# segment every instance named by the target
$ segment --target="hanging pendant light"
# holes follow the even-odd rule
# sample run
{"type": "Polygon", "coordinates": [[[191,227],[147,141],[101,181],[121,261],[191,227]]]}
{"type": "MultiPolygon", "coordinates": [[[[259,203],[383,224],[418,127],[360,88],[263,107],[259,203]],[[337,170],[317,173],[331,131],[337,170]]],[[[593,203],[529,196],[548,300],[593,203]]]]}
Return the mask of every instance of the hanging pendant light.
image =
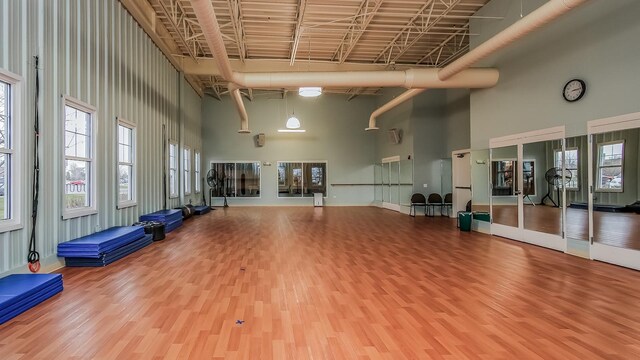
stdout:
{"type": "MultiPolygon", "coordinates": [[[[295,109],[292,115],[292,116],[288,118],[285,125],[286,129],[279,129],[278,132],[304,133],[307,130],[301,129],[300,130],[301,125],[300,121],[295,115],[295,109]]],[[[286,93],[285,95],[285,111],[289,111],[287,109],[287,102],[286,93]]]]}

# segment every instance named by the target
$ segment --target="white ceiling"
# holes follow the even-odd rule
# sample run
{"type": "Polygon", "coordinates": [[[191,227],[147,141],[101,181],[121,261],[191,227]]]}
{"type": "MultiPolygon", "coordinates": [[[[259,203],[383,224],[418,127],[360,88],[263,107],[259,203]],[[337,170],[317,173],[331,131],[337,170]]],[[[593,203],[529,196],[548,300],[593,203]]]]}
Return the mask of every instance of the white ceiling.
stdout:
{"type": "MultiPolygon", "coordinates": [[[[322,69],[331,66],[337,70],[349,70],[444,66],[467,52],[470,34],[468,30],[469,20],[488,0],[212,0],[228,53],[236,70],[249,71],[305,71],[322,69]]],[[[226,91],[226,83],[217,76],[218,72],[189,0],[121,0],[139,22],[151,22],[157,35],[153,40],[166,42],[164,46],[186,68],[180,69],[190,76],[191,83],[218,97],[226,91]],[[153,11],[145,16],[144,11],[131,11],[134,6],[138,9],[153,11]]],[[[324,90],[355,95],[376,93],[378,89],[328,89],[324,90]]],[[[488,22],[499,17],[484,17],[488,22]]],[[[247,96],[252,96],[253,91],[245,91],[247,96]]]]}

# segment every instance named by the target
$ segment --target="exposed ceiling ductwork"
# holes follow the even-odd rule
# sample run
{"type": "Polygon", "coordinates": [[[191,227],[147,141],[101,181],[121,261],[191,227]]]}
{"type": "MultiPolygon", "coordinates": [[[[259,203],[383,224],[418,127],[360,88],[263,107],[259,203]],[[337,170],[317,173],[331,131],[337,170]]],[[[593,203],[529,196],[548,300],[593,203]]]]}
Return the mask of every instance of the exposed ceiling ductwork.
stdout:
{"type": "MultiPolygon", "coordinates": [[[[439,80],[445,82],[463,72],[474,64],[537,29],[545,25],[570,11],[572,9],[588,1],[589,0],[551,0],[520,20],[477,47],[449,65],[439,70],[438,75],[439,80]]],[[[377,117],[402,103],[421,93],[423,91],[417,91],[409,90],[395,98],[372,113],[367,130],[377,130],[376,121],[377,117]]]]}
{"type": "Polygon", "coordinates": [[[191,0],[191,4],[207,43],[213,53],[223,78],[230,83],[235,84],[231,93],[241,117],[241,133],[248,133],[248,117],[238,88],[278,88],[308,86],[337,87],[403,87],[411,89],[375,111],[370,117],[368,130],[377,130],[376,117],[429,88],[485,88],[494,86],[498,82],[499,72],[494,69],[468,69],[471,65],[508,45],[540,27],[550,22],[588,0],[552,0],[470,52],[444,68],[411,69],[403,71],[359,71],[337,72],[279,72],[261,73],[235,72],[232,68],[213,6],[210,0],[191,0]]]}

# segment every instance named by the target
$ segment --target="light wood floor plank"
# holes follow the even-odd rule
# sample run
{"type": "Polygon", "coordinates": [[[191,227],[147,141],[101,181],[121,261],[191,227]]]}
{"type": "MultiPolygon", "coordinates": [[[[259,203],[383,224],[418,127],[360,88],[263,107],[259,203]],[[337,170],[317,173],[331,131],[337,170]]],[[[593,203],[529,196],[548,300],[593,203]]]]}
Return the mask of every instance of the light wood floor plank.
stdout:
{"type": "Polygon", "coordinates": [[[166,238],[108,267],[95,269],[63,268],[65,291],[0,327],[0,359],[403,359],[640,359],[640,272],[587,260],[537,247],[476,233],[459,232],[452,219],[412,217],[376,208],[234,208],[221,209],[191,220],[166,238]]]}

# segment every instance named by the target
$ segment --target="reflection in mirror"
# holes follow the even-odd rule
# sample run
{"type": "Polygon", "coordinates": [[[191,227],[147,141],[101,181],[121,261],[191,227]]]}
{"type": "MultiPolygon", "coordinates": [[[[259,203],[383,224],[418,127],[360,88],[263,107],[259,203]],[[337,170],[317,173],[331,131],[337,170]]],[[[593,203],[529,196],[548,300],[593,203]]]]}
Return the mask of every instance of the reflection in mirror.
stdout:
{"type": "MultiPolygon", "coordinates": [[[[588,137],[585,135],[565,139],[565,171],[570,174],[570,180],[566,182],[566,201],[567,205],[566,238],[587,241],[589,237],[588,190],[588,137]]],[[[554,159],[556,167],[562,167],[562,162],[561,151],[554,149],[554,159]]]]}
{"type": "Polygon", "coordinates": [[[220,197],[224,196],[231,197],[260,197],[260,162],[220,162],[218,163],[212,163],[213,175],[213,186],[211,190],[213,197],[220,197]]]}
{"type": "Polygon", "coordinates": [[[640,229],[640,190],[638,180],[640,173],[640,129],[636,128],[593,135],[593,183],[595,188],[593,214],[594,241],[604,244],[619,247],[640,250],[640,239],[637,235],[637,229],[640,229]]]}
{"type": "Polygon", "coordinates": [[[399,180],[400,184],[400,193],[401,205],[408,206],[410,205],[410,201],[413,190],[413,160],[400,160],[400,176],[399,180]]]}
{"type": "Polygon", "coordinates": [[[326,197],[327,164],[324,162],[278,162],[278,197],[313,197],[313,193],[322,193],[326,197]]]}
{"type": "Polygon", "coordinates": [[[399,161],[389,162],[389,181],[390,187],[389,185],[390,200],[389,202],[393,204],[400,204],[400,193],[399,195],[400,187],[399,182],[400,174],[399,161]]]}
{"type": "Polygon", "coordinates": [[[524,229],[562,236],[562,212],[561,207],[562,189],[564,185],[562,173],[562,140],[551,140],[549,141],[523,144],[523,171],[522,175],[523,183],[523,209],[524,229]]]}
{"type": "Polygon", "coordinates": [[[519,197],[517,174],[517,165],[516,161],[517,157],[517,147],[516,145],[491,149],[491,183],[492,205],[492,215],[493,223],[503,225],[514,227],[518,227],[518,195],[519,197]]]}
{"type": "Polygon", "coordinates": [[[390,201],[389,175],[389,171],[390,165],[389,163],[383,163],[382,166],[382,195],[383,203],[389,203],[390,201]]]}

